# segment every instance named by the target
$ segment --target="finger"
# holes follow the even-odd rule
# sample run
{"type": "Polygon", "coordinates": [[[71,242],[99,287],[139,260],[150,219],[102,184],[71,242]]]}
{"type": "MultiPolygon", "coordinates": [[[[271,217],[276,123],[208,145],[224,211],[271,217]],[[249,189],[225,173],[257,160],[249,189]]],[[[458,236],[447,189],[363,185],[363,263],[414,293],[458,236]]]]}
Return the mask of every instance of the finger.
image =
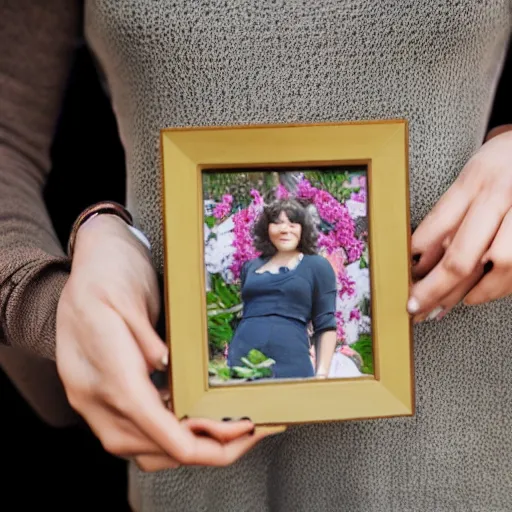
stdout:
{"type": "Polygon", "coordinates": [[[108,407],[91,404],[87,411],[88,422],[91,429],[101,443],[105,451],[114,455],[124,457],[142,454],[153,455],[166,455],[160,447],[150,439],[135,425],[130,421],[118,415],[114,409],[108,407]]]}
{"type": "MultiPolygon", "coordinates": [[[[148,370],[156,369],[162,371],[166,370],[169,362],[169,350],[165,343],[159,336],[154,327],[154,323],[156,323],[156,310],[145,297],[151,292],[148,291],[135,297],[127,296],[127,293],[107,296],[104,300],[105,304],[123,318],[140,348],[149,367],[148,370]]],[[[155,288],[150,286],[148,287],[151,289],[155,288]]]]}
{"type": "MultiPolygon", "coordinates": [[[[268,433],[246,434],[233,441],[224,444],[214,439],[195,435],[186,425],[182,425],[177,419],[163,404],[158,391],[151,381],[145,369],[141,367],[139,350],[130,350],[131,333],[122,318],[112,310],[111,315],[104,312],[98,317],[96,325],[101,325],[105,328],[101,334],[106,339],[112,338],[115,348],[119,344],[119,352],[123,357],[123,364],[119,365],[117,360],[111,361],[116,370],[108,373],[108,386],[104,386],[102,391],[106,402],[116,408],[120,414],[139,428],[143,434],[160,447],[162,451],[182,464],[221,465],[229,464],[248,450],[257,442],[268,433]]],[[[221,434],[237,428],[235,424],[222,426],[221,434]]],[[[96,364],[100,366],[104,359],[97,356],[96,364]]],[[[98,332],[99,339],[103,339],[98,332]]],[[[250,430],[250,426],[245,427],[250,430]]]]}
{"type": "Polygon", "coordinates": [[[234,422],[221,422],[209,419],[199,418],[189,418],[191,419],[182,420],[182,424],[186,425],[194,434],[198,434],[207,435],[217,440],[222,443],[226,443],[242,436],[251,434],[254,430],[254,425],[250,420],[246,419],[234,422]]]}
{"type": "Polygon", "coordinates": [[[464,297],[463,302],[467,305],[474,305],[481,304],[505,297],[510,294],[511,281],[509,272],[497,269],[493,269],[464,297]]]}
{"type": "Polygon", "coordinates": [[[181,465],[173,458],[167,456],[157,455],[140,455],[132,458],[140,470],[146,472],[155,472],[167,469],[175,469],[181,465]]]}
{"type": "Polygon", "coordinates": [[[216,423],[212,420],[196,420],[189,423],[203,429],[215,437],[225,440],[241,436],[234,440],[224,444],[214,438],[195,435],[186,424],[182,425],[172,413],[163,405],[158,392],[148,379],[147,375],[139,372],[131,375],[121,393],[131,398],[123,407],[121,403],[121,412],[139,428],[147,437],[155,442],[167,455],[183,464],[224,465],[231,462],[233,457],[249,449],[260,439],[262,435],[251,435],[252,427],[251,423],[246,421],[230,424],[216,423]]]}
{"type": "Polygon", "coordinates": [[[195,443],[188,447],[188,451],[175,458],[183,464],[201,466],[226,466],[230,465],[247,453],[259,442],[264,438],[274,433],[270,432],[256,432],[246,435],[225,443],[221,443],[208,437],[195,437],[195,443]]]}
{"type": "Polygon", "coordinates": [[[442,259],[434,269],[421,280],[414,284],[408,305],[408,309],[411,314],[423,313],[432,309],[439,304],[441,299],[453,290],[465,280],[469,278],[489,247],[507,210],[505,206],[509,200],[502,195],[486,194],[481,193],[467,213],[442,259]]]}
{"type": "MultiPolygon", "coordinates": [[[[140,427],[165,450],[167,454],[182,464],[192,464],[214,466],[223,466],[231,463],[253,446],[268,433],[253,433],[253,428],[250,421],[243,421],[238,424],[223,423],[210,420],[191,420],[183,425],[179,424],[176,418],[158,402],[153,391],[148,390],[140,398],[138,402],[140,407],[137,420],[140,427]],[[211,437],[196,436],[189,427],[195,426],[207,432],[211,437]],[[217,438],[224,440],[220,443],[217,438]]],[[[136,383],[135,389],[140,388],[136,383]]]]}
{"type": "MultiPolygon", "coordinates": [[[[218,422],[212,420],[199,418],[201,419],[186,419],[181,422],[185,424],[196,434],[202,435],[206,433],[222,442],[228,442],[243,434],[247,434],[246,429],[245,421],[237,422],[237,429],[232,429],[222,428],[218,430],[214,428],[218,426],[218,422]]],[[[181,465],[173,458],[159,454],[145,454],[135,456],[134,458],[137,465],[142,471],[149,472],[160,471],[160,470],[177,468],[181,465]]],[[[225,423],[219,425],[225,427],[225,423]]],[[[253,423],[249,422],[250,426],[253,423]]]]}
{"type": "Polygon", "coordinates": [[[483,274],[483,266],[480,266],[471,276],[440,300],[439,304],[430,311],[414,317],[414,323],[419,323],[425,321],[436,320],[440,320],[446,316],[455,306],[461,302],[469,290],[471,290],[481,278],[483,274]]]}
{"type": "Polygon", "coordinates": [[[169,350],[154,328],[147,312],[143,311],[139,311],[125,319],[148,363],[155,369],[162,371],[166,369],[169,363],[169,350]]]}
{"type": "Polygon", "coordinates": [[[445,249],[442,244],[434,243],[420,255],[416,262],[413,263],[412,270],[412,279],[415,281],[419,280],[426,276],[439,262],[444,254],[445,249]]]}
{"type": "MultiPolygon", "coordinates": [[[[163,403],[159,390],[155,387],[148,373],[145,361],[140,349],[127,325],[117,312],[109,306],[97,308],[93,320],[85,318],[81,326],[84,330],[81,334],[84,338],[93,339],[95,343],[85,343],[81,345],[87,352],[83,355],[97,375],[93,374],[93,384],[89,375],[82,376],[81,382],[87,382],[85,389],[80,389],[85,385],[81,383],[76,393],[72,393],[75,408],[82,414],[89,424],[93,421],[97,426],[98,422],[95,410],[90,410],[90,402],[96,401],[137,427],[143,436],[157,445],[163,453],[173,456],[171,451],[178,448],[184,437],[174,440],[174,433],[181,430],[178,421],[163,403]],[[109,350],[98,350],[103,346],[109,350]]],[[[131,453],[150,452],[149,447],[124,448],[131,453]]],[[[98,438],[102,436],[101,430],[109,427],[102,424],[96,427],[98,438]]]]}
{"type": "Polygon", "coordinates": [[[509,210],[505,216],[497,233],[489,249],[483,257],[482,260],[486,267],[486,275],[481,281],[464,299],[464,303],[468,305],[475,305],[505,297],[511,293],[512,269],[512,210],[509,210]]]}
{"type": "Polygon", "coordinates": [[[441,197],[437,203],[414,232],[411,239],[411,246],[412,254],[417,258],[414,267],[414,272],[420,275],[425,274],[435,266],[440,259],[443,253],[442,243],[449,234],[455,231],[462,221],[468,209],[475,194],[471,187],[466,184],[461,180],[457,180],[441,197]]]}

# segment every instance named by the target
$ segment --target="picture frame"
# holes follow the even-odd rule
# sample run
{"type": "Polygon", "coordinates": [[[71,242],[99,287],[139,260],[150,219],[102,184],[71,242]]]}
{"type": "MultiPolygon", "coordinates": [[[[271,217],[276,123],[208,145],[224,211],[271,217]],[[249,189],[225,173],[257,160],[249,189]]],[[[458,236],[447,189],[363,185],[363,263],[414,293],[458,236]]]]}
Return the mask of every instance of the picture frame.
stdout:
{"type": "Polygon", "coordinates": [[[160,131],[163,203],[165,290],[165,313],[168,327],[170,407],[179,419],[184,416],[216,419],[249,417],[259,427],[281,430],[292,424],[369,419],[414,415],[414,383],[411,321],[406,309],[411,277],[408,159],[408,127],[406,119],[387,120],[333,123],[167,128],[160,131]],[[208,335],[205,288],[203,175],[209,172],[227,172],[231,169],[257,170],[271,167],[275,169],[345,166],[364,166],[367,170],[368,209],[372,339],[374,374],[355,378],[267,381],[215,387],[209,381],[208,335]]]}

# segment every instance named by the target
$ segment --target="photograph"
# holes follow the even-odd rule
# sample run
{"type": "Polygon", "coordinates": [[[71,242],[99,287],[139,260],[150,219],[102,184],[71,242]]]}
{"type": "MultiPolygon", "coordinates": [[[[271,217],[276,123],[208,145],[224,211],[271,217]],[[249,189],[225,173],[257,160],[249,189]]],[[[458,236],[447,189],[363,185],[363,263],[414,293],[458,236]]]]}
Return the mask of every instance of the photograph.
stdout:
{"type": "Polygon", "coordinates": [[[212,386],[267,382],[277,380],[356,378],[374,375],[372,329],[369,243],[367,167],[363,165],[346,165],[302,168],[202,169],[202,178],[206,319],[208,338],[208,383],[212,386]]]}

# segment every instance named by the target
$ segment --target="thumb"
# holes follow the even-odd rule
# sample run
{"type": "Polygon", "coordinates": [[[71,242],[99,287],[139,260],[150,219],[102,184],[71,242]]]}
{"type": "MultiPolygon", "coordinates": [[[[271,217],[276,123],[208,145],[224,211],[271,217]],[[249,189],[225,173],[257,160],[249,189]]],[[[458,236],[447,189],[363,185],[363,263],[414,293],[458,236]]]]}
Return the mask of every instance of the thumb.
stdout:
{"type": "Polygon", "coordinates": [[[169,361],[169,350],[165,343],[160,337],[153,326],[148,312],[142,311],[126,319],[126,322],[137,342],[149,366],[153,369],[163,371],[167,369],[169,361]]]}

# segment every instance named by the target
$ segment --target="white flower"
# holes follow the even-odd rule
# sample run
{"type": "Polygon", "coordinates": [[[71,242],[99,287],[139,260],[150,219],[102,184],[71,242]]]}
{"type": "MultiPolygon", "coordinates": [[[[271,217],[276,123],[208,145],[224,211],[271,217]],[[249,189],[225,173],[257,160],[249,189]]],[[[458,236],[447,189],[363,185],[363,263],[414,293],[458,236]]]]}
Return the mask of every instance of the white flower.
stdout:
{"type": "Polygon", "coordinates": [[[358,377],[363,375],[362,373],[358,368],[354,361],[344,354],[337,352],[333,356],[329,373],[329,377],[334,378],[343,378],[358,377]]]}
{"type": "Polygon", "coordinates": [[[232,262],[232,258],[235,251],[233,244],[234,240],[233,223],[231,216],[218,226],[214,226],[211,230],[205,225],[205,250],[204,254],[206,271],[211,274],[220,273],[225,281],[229,283],[233,278],[232,274],[229,268],[232,262]]]}
{"type": "Polygon", "coordinates": [[[350,199],[345,202],[345,204],[348,209],[350,216],[354,219],[361,217],[366,217],[366,204],[362,202],[351,200],[350,199]]]}

